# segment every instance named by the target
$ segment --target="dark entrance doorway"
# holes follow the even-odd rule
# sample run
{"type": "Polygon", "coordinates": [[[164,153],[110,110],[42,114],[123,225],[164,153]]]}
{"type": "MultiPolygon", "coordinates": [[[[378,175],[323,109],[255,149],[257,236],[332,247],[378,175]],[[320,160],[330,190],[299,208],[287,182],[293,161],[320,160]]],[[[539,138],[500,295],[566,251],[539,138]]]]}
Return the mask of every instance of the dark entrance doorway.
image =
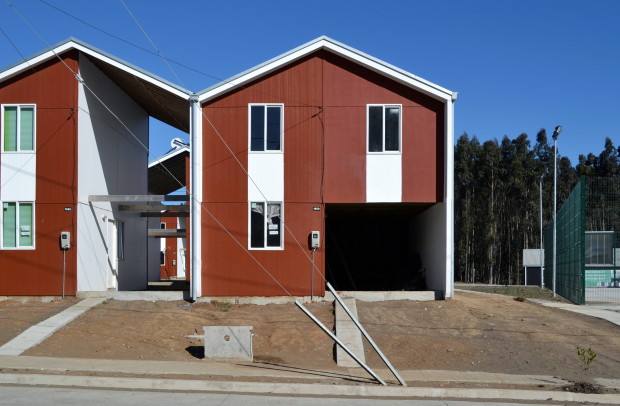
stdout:
{"type": "Polygon", "coordinates": [[[412,236],[413,230],[411,224],[417,214],[430,206],[426,204],[326,204],[326,278],[338,290],[376,291],[397,290],[426,290],[423,274],[423,268],[419,255],[413,247],[412,236]]]}

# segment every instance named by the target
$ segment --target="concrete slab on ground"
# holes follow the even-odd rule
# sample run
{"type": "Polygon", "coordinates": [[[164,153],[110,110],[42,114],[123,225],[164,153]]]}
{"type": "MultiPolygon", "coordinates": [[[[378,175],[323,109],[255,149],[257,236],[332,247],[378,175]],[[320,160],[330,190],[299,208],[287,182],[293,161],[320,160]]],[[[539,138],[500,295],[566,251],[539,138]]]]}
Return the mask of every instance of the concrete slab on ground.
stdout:
{"type": "Polygon", "coordinates": [[[85,299],[65,310],[31,327],[12,340],[0,347],[0,355],[19,355],[30,348],[38,344],[54,333],[57,330],[75,319],[91,308],[96,306],[104,301],[104,298],[91,298],[85,299]]]}
{"type": "MultiPolygon", "coordinates": [[[[350,351],[354,353],[364,364],[365,358],[363,342],[361,333],[357,327],[342,307],[338,301],[335,302],[335,323],[336,335],[350,351]]],[[[336,347],[336,355],[337,365],[343,367],[359,367],[359,364],[339,346],[336,347]]],[[[353,298],[343,298],[343,302],[356,319],[358,318],[357,313],[356,300],[353,298]]]]}

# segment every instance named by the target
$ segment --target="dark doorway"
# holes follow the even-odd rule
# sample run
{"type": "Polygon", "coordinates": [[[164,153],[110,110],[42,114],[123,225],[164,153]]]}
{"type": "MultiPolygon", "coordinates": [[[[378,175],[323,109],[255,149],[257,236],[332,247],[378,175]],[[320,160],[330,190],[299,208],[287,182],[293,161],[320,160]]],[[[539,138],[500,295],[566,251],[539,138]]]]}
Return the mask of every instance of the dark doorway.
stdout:
{"type": "Polygon", "coordinates": [[[430,206],[425,204],[326,204],[326,278],[338,290],[376,291],[399,290],[426,290],[420,255],[412,248],[411,233],[415,232],[411,226],[411,220],[419,213],[430,206]]]}

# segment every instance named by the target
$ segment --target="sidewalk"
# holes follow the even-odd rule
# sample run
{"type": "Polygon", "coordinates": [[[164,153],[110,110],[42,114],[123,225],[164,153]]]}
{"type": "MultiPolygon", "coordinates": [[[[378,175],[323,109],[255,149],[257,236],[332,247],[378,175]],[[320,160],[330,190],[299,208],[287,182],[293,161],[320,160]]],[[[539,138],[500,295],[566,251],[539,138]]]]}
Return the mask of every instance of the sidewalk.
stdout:
{"type": "MultiPolygon", "coordinates": [[[[562,391],[560,387],[568,382],[553,377],[512,375],[477,372],[399,370],[409,386],[404,387],[394,384],[384,387],[372,382],[359,368],[349,369],[347,373],[332,371],[315,371],[283,366],[256,363],[252,364],[233,364],[208,362],[122,361],[13,356],[0,356],[0,385],[43,385],[91,388],[112,388],[116,389],[279,394],[315,396],[344,396],[390,398],[500,399],[506,400],[576,402],[620,404],[620,394],[581,394],[562,391]]],[[[605,380],[604,385],[620,388],[620,380],[605,380]]],[[[390,377],[388,370],[377,370],[382,377],[390,377]]]]}

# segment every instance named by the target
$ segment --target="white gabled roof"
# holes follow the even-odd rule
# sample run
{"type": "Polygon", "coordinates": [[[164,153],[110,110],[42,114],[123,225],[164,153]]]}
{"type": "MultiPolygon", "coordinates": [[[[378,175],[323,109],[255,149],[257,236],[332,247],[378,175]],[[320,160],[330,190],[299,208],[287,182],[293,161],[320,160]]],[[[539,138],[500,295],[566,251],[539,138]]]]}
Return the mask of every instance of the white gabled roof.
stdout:
{"type": "Polygon", "coordinates": [[[380,74],[442,101],[456,100],[457,93],[453,92],[387,63],[325,36],[322,36],[299,47],[228,79],[206,89],[198,93],[201,102],[207,101],[262,77],[284,66],[302,58],[309,54],[319,50],[324,49],[354,62],[380,74]]]}
{"type": "Polygon", "coordinates": [[[101,70],[131,97],[135,100],[152,116],[184,131],[188,131],[189,125],[188,111],[189,107],[189,98],[192,92],[98,49],[74,38],[70,38],[26,59],[0,71],[0,83],[40,64],[53,59],[66,51],[77,50],[88,57],[101,70]]]}

